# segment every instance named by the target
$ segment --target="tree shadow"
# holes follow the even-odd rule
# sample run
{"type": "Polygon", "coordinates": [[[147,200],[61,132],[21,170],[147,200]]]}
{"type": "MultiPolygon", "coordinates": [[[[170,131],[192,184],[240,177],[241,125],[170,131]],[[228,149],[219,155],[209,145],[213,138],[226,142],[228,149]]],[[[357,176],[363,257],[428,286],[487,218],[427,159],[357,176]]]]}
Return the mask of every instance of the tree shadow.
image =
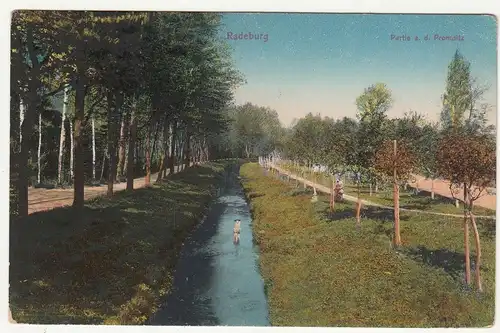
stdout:
{"type": "Polygon", "coordinates": [[[429,266],[442,269],[456,280],[460,280],[464,269],[464,261],[465,257],[463,253],[460,253],[446,249],[431,250],[423,246],[418,246],[413,248],[405,248],[404,251],[407,255],[417,261],[429,266]]]}
{"type": "Polygon", "coordinates": [[[248,193],[248,199],[252,199],[265,196],[265,193],[251,192],[252,193],[248,193]]]}
{"type": "Polygon", "coordinates": [[[444,196],[442,196],[436,193],[434,199],[431,198],[431,192],[424,190],[419,190],[418,192],[414,191],[412,195],[426,200],[426,202],[431,203],[451,204],[453,205],[455,204],[455,200],[444,196]]]}
{"type": "Polygon", "coordinates": [[[353,218],[355,217],[355,212],[348,210],[335,210],[332,212],[328,211],[326,215],[328,216],[328,219],[333,221],[335,220],[339,220],[353,218]]]}
{"type": "MultiPolygon", "coordinates": [[[[52,210],[33,214],[22,220],[11,221],[10,236],[10,266],[9,271],[11,308],[15,320],[24,323],[51,324],[98,324],[122,311],[121,306],[130,301],[136,294],[135,287],[144,284],[150,288],[153,295],[157,295],[167,288],[168,279],[177,261],[177,255],[184,239],[197,225],[199,220],[208,209],[216,188],[220,182],[220,168],[224,166],[220,162],[217,167],[197,166],[170,176],[159,186],[137,189],[131,193],[124,191],[117,192],[113,198],[99,197],[86,202],[86,207],[77,213],[72,207],[57,208],[52,210]]],[[[153,308],[153,304],[140,305],[153,308]]]]}
{"type": "MultiPolygon", "coordinates": [[[[372,206],[364,206],[361,210],[361,219],[366,218],[378,221],[387,222],[394,222],[394,210],[380,207],[372,206]]],[[[409,220],[409,216],[400,214],[400,221],[405,221],[409,220]]]]}
{"type": "Polygon", "coordinates": [[[478,226],[478,230],[480,234],[481,237],[483,237],[487,238],[491,240],[495,240],[496,238],[496,220],[492,220],[486,219],[476,218],[476,222],[478,226]]]}
{"type": "Polygon", "coordinates": [[[224,204],[215,204],[210,211],[203,223],[193,233],[186,241],[175,269],[172,292],[166,298],[162,306],[147,322],[148,325],[219,325],[218,319],[213,312],[211,298],[201,298],[202,291],[207,289],[214,274],[212,267],[213,258],[209,253],[198,250],[206,247],[217,231],[218,223],[218,218],[222,213],[224,209],[224,204]]]}
{"type": "MultiPolygon", "coordinates": [[[[435,250],[429,249],[426,247],[421,245],[416,247],[405,247],[402,251],[411,258],[416,261],[422,263],[431,267],[443,269],[448,274],[456,281],[463,282],[464,276],[465,264],[464,266],[465,257],[464,253],[449,250],[444,248],[435,250]]],[[[471,270],[474,270],[475,264],[475,258],[471,256],[470,260],[471,266],[471,270]]],[[[481,270],[487,272],[488,268],[482,266],[481,270]]]]}
{"type": "MultiPolygon", "coordinates": [[[[329,206],[329,198],[322,196],[320,201],[315,205],[319,208],[315,209],[326,219],[330,221],[342,220],[344,219],[355,218],[355,203],[349,202],[344,200],[336,203],[334,211],[331,213],[329,206]]],[[[361,220],[366,219],[374,220],[383,223],[388,222],[393,223],[394,219],[394,210],[373,206],[363,206],[360,213],[361,220]]],[[[410,217],[406,215],[400,215],[400,221],[407,221],[410,217]]]]}

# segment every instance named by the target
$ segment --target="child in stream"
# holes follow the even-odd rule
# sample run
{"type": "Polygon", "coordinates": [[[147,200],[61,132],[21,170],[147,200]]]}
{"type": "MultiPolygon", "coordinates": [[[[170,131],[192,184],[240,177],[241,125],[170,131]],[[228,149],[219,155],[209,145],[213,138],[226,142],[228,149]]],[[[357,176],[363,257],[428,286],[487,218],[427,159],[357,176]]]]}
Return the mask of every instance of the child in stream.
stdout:
{"type": "Polygon", "coordinates": [[[241,225],[240,227],[241,222],[238,218],[236,221],[235,219],[235,224],[233,230],[233,243],[235,244],[239,244],[240,233],[241,231],[241,225]]]}

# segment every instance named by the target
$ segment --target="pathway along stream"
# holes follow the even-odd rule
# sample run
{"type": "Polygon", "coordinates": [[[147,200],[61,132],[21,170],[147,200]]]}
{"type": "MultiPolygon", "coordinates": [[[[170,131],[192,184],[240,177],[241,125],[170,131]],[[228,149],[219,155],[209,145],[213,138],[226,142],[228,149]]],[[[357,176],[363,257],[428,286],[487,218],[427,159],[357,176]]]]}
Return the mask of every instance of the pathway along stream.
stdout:
{"type": "Polygon", "coordinates": [[[258,248],[253,244],[251,224],[251,216],[239,178],[239,166],[235,165],[227,173],[226,182],[206,218],[185,242],[175,272],[173,289],[165,303],[150,320],[149,325],[172,325],[269,326],[268,311],[263,282],[258,266],[258,248]],[[233,244],[234,219],[241,219],[241,233],[239,245],[233,244]]]}

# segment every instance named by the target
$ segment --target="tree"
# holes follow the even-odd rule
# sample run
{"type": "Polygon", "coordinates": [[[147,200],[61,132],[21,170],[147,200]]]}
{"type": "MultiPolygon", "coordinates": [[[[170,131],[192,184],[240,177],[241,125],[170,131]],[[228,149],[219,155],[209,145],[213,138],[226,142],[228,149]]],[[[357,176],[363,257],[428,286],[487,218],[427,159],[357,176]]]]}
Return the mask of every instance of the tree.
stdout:
{"type": "Polygon", "coordinates": [[[420,133],[414,145],[414,151],[418,159],[418,170],[426,177],[431,179],[431,199],[434,199],[435,195],[434,188],[434,182],[438,175],[436,155],[441,134],[438,129],[438,124],[426,124],[420,129],[420,133]]]}
{"type": "Polygon", "coordinates": [[[65,142],[66,134],[65,127],[66,117],[67,111],[66,113],[68,102],[68,90],[67,86],[64,90],[63,104],[62,113],[61,127],[59,147],[58,166],[58,180],[59,184],[61,184],[63,179],[63,161],[65,142]]]}
{"type": "Polygon", "coordinates": [[[43,89],[49,76],[53,74],[51,69],[59,65],[58,56],[64,47],[61,42],[61,35],[52,29],[51,23],[56,21],[57,12],[49,11],[18,11],[13,13],[11,37],[12,45],[11,51],[12,69],[12,77],[14,92],[20,96],[21,115],[20,120],[21,125],[20,134],[20,148],[17,156],[18,182],[17,186],[18,204],[18,211],[20,216],[26,216],[28,212],[28,196],[29,168],[28,163],[30,146],[28,141],[21,139],[28,137],[33,130],[35,119],[41,104],[46,98],[53,95],[63,89],[62,85],[57,87],[49,86],[53,89],[43,89]]]}
{"type": "Polygon", "coordinates": [[[451,128],[463,127],[465,124],[465,115],[467,111],[472,110],[472,99],[473,93],[471,87],[472,82],[470,72],[470,64],[457,49],[453,58],[448,67],[448,70],[445,93],[443,95],[443,108],[441,112],[441,122],[444,130],[448,130],[451,128]]]}
{"type": "Polygon", "coordinates": [[[384,83],[377,83],[365,89],[363,94],[356,99],[356,103],[358,111],[356,116],[359,120],[359,126],[357,134],[356,151],[350,156],[351,160],[350,166],[352,171],[358,174],[358,198],[356,210],[357,226],[360,227],[360,216],[361,204],[360,193],[361,173],[368,174],[373,158],[374,154],[382,143],[384,136],[386,113],[393,103],[391,92],[384,83]]]}
{"type": "MultiPolygon", "coordinates": [[[[219,37],[220,13],[163,13],[159,14],[132,12],[54,12],[32,11],[15,13],[13,23],[11,60],[13,65],[11,111],[11,130],[12,150],[17,156],[13,160],[11,173],[17,184],[20,211],[27,215],[27,189],[30,177],[36,173],[37,144],[34,134],[43,135],[39,161],[43,161],[43,176],[63,180],[66,169],[72,174],[74,157],[74,207],[80,209],[83,205],[84,183],[89,179],[96,179],[97,156],[104,156],[100,164],[101,179],[106,175],[111,195],[116,176],[127,172],[127,189],[133,189],[133,179],[145,169],[147,178],[159,167],[165,174],[166,164],[173,171],[174,163],[186,166],[221,154],[219,146],[234,123],[226,114],[235,86],[241,82],[242,76],[234,68],[226,41],[219,37]],[[44,115],[42,126],[34,124],[38,113],[44,110],[47,99],[53,96],[57,105],[55,114],[61,114],[61,118],[46,120],[44,115]],[[53,156],[56,163],[55,171],[45,165],[53,156]],[[65,146],[65,141],[70,141],[69,168],[65,146]],[[51,133],[56,125],[58,134],[51,133]],[[69,123],[69,128],[65,128],[65,118],[69,123]],[[51,139],[57,135],[57,143],[51,139]]],[[[275,129],[281,127],[276,112],[265,108],[258,108],[266,120],[261,123],[266,136],[256,147],[260,150],[270,149],[276,139],[275,129]]],[[[236,147],[233,141],[226,146],[236,147]]]]}
{"type": "Polygon", "coordinates": [[[401,246],[400,224],[399,211],[399,188],[402,183],[406,183],[416,165],[416,159],[414,154],[407,143],[394,140],[389,140],[384,142],[378,151],[377,151],[373,162],[374,168],[387,177],[392,178],[394,199],[394,233],[393,244],[397,247],[401,246]]]}
{"type": "Polygon", "coordinates": [[[475,201],[485,194],[488,187],[492,185],[495,180],[496,174],[496,151],[495,142],[485,135],[469,135],[465,136],[458,132],[451,132],[440,140],[437,155],[437,162],[439,175],[450,181],[450,191],[453,197],[458,199],[464,203],[464,227],[465,281],[468,286],[470,282],[469,235],[469,218],[472,225],[475,237],[476,255],[475,271],[476,275],[476,284],[479,291],[482,291],[480,275],[480,266],[481,250],[478,230],[472,210],[475,201]]]}

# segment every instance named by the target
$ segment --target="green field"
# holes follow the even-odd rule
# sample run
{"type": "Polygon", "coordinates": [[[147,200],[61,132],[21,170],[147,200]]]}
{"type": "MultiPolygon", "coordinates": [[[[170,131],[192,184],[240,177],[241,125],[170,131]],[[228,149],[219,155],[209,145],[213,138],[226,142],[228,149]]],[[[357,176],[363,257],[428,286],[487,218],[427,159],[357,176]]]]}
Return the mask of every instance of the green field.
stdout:
{"type": "MultiPolygon", "coordinates": [[[[436,194],[434,200],[427,192],[420,192],[417,196],[409,186],[408,190],[400,189],[400,208],[429,211],[441,213],[456,214],[463,214],[463,206],[457,208],[454,203],[454,200],[436,194]]],[[[392,186],[388,186],[375,193],[375,187],[372,188],[372,192],[370,196],[369,186],[363,184],[360,188],[360,197],[365,200],[375,203],[387,206],[394,206],[392,186]]],[[[298,171],[299,176],[327,187],[331,187],[331,180],[328,175],[318,173],[314,176],[308,172],[302,174],[300,170],[290,166],[284,165],[285,169],[290,170],[296,175],[298,171]]],[[[473,211],[476,215],[487,216],[495,216],[497,211],[477,206],[474,206],[473,211]]],[[[357,187],[349,181],[347,184],[344,184],[345,194],[357,197],[357,187]]]]}
{"type": "MultiPolygon", "coordinates": [[[[362,227],[360,231],[355,228],[354,203],[337,203],[334,215],[328,215],[328,197],[323,196],[313,205],[310,192],[305,193],[301,187],[296,188],[294,182],[288,184],[266,175],[257,164],[245,164],[241,170],[245,189],[250,200],[254,219],[253,231],[260,248],[260,266],[264,279],[269,303],[271,324],[277,326],[352,326],[380,327],[482,327],[493,324],[495,291],[495,221],[478,219],[482,245],[482,272],[484,293],[480,295],[475,291],[463,287],[463,243],[462,220],[458,218],[410,213],[401,213],[401,233],[403,247],[397,251],[391,247],[393,211],[365,206],[362,211],[362,227]]],[[[471,242],[471,259],[474,263],[474,246],[471,242]]]]}
{"type": "Polygon", "coordinates": [[[89,201],[81,215],[76,217],[72,208],[61,208],[46,212],[33,214],[25,220],[16,222],[11,228],[10,277],[10,306],[15,320],[20,323],[53,324],[141,324],[154,312],[171,288],[173,270],[182,242],[206,211],[222,178],[224,167],[235,161],[222,161],[191,167],[180,173],[171,175],[162,184],[136,190],[131,193],[124,191],[118,192],[110,199],[102,197],[89,201]]]}

